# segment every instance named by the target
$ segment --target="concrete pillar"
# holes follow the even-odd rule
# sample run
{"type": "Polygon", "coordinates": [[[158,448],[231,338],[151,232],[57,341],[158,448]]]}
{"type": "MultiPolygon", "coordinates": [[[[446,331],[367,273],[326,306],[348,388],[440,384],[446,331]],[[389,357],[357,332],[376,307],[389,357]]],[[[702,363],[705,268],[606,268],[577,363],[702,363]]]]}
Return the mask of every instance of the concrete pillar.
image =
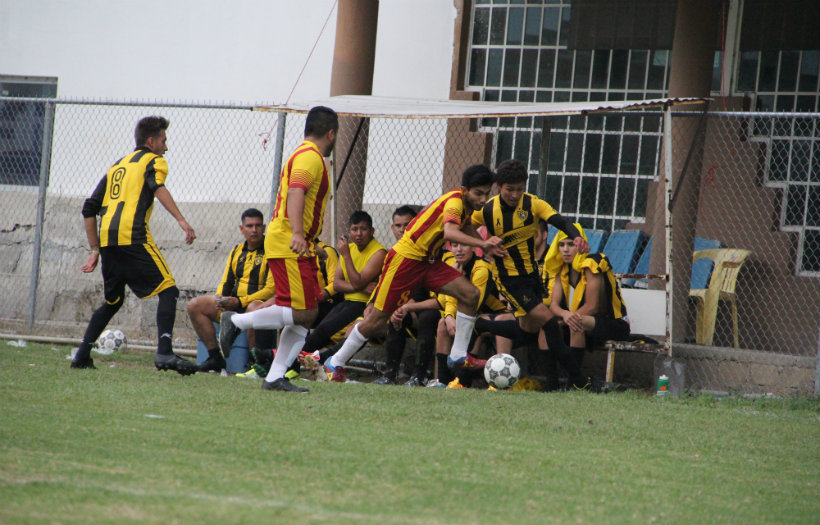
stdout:
{"type": "MultiPolygon", "coordinates": [[[[673,154],[672,187],[677,189],[672,217],[672,264],[674,271],[672,296],[673,318],[673,342],[681,342],[685,336],[688,319],[688,298],[692,251],[697,223],[699,188],[703,150],[703,136],[697,137],[698,117],[675,117],[672,126],[673,154]],[[682,185],[678,185],[690,147],[694,147],[682,185]]],[[[677,2],[674,40],[671,53],[668,97],[708,97],[710,93],[715,44],[720,22],[719,6],[712,0],[689,0],[677,2]]],[[[660,273],[664,272],[665,242],[663,206],[659,205],[654,208],[655,216],[652,221],[654,240],[650,273],[660,273]]],[[[655,202],[664,203],[665,184],[657,184],[655,202]]],[[[692,108],[702,111],[701,105],[692,108]]],[[[684,105],[676,109],[686,109],[684,105]]]]}
{"type": "MultiPolygon", "coordinates": [[[[442,192],[449,191],[460,186],[461,175],[468,166],[482,163],[491,168],[492,134],[477,132],[477,119],[448,119],[442,185],[442,192]]],[[[451,73],[450,100],[480,100],[480,93],[464,91],[468,56],[472,0],[453,0],[453,4],[457,11],[454,27],[454,41],[451,73]]]]}
{"type": "MultiPolygon", "coordinates": [[[[378,0],[339,0],[333,64],[332,69],[330,95],[372,95],[372,88],[379,4],[378,0]]],[[[365,179],[369,125],[365,122],[350,156],[334,204],[336,210],[339,233],[345,232],[348,218],[351,212],[361,208],[365,179]]],[[[359,118],[345,117],[340,119],[340,127],[335,156],[336,162],[336,174],[340,173],[359,123],[359,118]]],[[[330,235],[324,235],[330,241],[330,235]]]]}

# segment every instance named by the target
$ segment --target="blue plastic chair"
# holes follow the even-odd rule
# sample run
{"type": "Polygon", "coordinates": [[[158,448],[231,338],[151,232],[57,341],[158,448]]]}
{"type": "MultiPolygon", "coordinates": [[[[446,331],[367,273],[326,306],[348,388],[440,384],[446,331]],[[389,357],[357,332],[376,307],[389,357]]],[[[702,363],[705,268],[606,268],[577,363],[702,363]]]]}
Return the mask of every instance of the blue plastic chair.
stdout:
{"type": "MultiPolygon", "coordinates": [[[[638,260],[632,273],[639,274],[649,274],[652,247],[654,237],[650,237],[643,250],[638,260]]],[[[641,288],[646,289],[648,286],[648,279],[643,279],[626,278],[621,280],[621,286],[628,288],[641,288]]]]}
{"type": "Polygon", "coordinates": [[[604,230],[594,229],[588,229],[590,230],[585,230],[590,248],[590,253],[597,253],[601,252],[603,248],[608,237],[608,233],[604,230]]]}
{"type": "MultiPolygon", "coordinates": [[[[697,260],[693,263],[690,282],[690,289],[707,289],[709,283],[714,264],[713,260],[706,258],[697,260]]],[[[722,248],[722,243],[718,240],[696,237],[694,243],[694,251],[722,248]]]]}
{"type": "Polygon", "coordinates": [[[646,234],[639,230],[615,230],[608,238],[602,251],[606,254],[609,259],[615,273],[633,273],[640,254],[643,247],[646,242],[646,234]]]}
{"type": "MultiPolygon", "coordinates": [[[[249,354],[250,354],[248,346],[247,333],[243,330],[232,345],[230,356],[226,361],[226,371],[230,373],[242,373],[248,370],[249,354]]],[[[208,351],[202,341],[197,336],[197,365],[199,365],[208,358],[208,351]]],[[[217,341],[219,337],[219,323],[212,323],[215,325],[217,341]]]]}
{"type": "MultiPolygon", "coordinates": [[[[601,252],[609,234],[605,230],[591,229],[585,229],[585,230],[590,248],[590,253],[596,253],[601,252]]],[[[558,229],[551,225],[548,225],[547,245],[550,245],[558,231],[558,229]]]]}
{"type": "MultiPolygon", "coordinates": [[[[709,259],[700,259],[693,264],[690,282],[690,289],[707,289],[712,269],[713,262],[709,259]]],[[[632,273],[639,274],[649,274],[651,254],[654,239],[650,237],[632,273]]],[[[696,237],[694,241],[694,251],[718,248],[722,247],[720,241],[701,237],[696,237]]],[[[644,289],[648,287],[648,279],[623,279],[621,285],[625,287],[640,288],[644,289]]]]}

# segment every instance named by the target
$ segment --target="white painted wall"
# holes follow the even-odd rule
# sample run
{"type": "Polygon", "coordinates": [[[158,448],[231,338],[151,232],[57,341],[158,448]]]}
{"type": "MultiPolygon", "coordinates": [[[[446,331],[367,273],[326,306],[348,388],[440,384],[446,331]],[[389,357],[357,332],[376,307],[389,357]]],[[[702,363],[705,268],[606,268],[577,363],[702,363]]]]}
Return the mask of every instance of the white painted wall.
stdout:
{"type": "MultiPolygon", "coordinates": [[[[58,98],[100,100],[272,104],[290,101],[310,101],[328,97],[335,38],[336,10],[334,0],[236,0],[145,0],[139,3],[111,0],[0,0],[0,74],[58,77],[58,98]]],[[[207,202],[216,197],[239,202],[258,200],[272,174],[273,147],[263,151],[259,133],[275,129],[273,115],[246,115],[241,124],[211,119],[203,121],[170,109],[160,112],[171,118],[168,159],[171,170],[168,184],[178,201],[207,202]],[[218,154],[205,156],[187,146],[194,143],[211,145],[218,154]],[[242,177],[246,185],[237,185],[233,177],[242,177]]],[[[373,90],[376,95],[447,99],[449,91],[455,9],[448,0],[384,0],[380,2],[373,90]]],[[[132,129],[146,108],[127,108],[117,112],[117,121],[96,124],[83,121],[62,106],[56,113],[50,189],[65,195],[87,196],[110,163],[133,147],[132,129]],[[72,164],[81,150],[89,165],[72,164]]],[[[396,156],[396,142],[374,140],[370,155],[373,160],[364,202],[411,202],[424,205],[439,193],[444,139],[437,137],[400,152],[403,164],[415,167],[407,173],[420,180],[385,192],[397,176],[379,168],[390,164],[381,161],[396,156]],[[401,191],[422,185],[433,189],[401,196],[401,191]]],[[[301,136],[300,122],[294,121],[285,147],[288,151],[301,136]]]]}
{"type": "MultiPolygon", "coordinates": [[[[291,99],[308,101],[328,96],[335,34],[336,13],[333,0],[239,0],[227,3],[221,0],[144,0],[138,3],[121,0],[0,0],[0,74],[58,76],[58,97],[84,98],[282,103],[287,99],[329,13],[330,19],[291,99]]],[[[449,0],[381,0],[373,94],[427,98],[448,98],[455,9],[449,0]]]]}

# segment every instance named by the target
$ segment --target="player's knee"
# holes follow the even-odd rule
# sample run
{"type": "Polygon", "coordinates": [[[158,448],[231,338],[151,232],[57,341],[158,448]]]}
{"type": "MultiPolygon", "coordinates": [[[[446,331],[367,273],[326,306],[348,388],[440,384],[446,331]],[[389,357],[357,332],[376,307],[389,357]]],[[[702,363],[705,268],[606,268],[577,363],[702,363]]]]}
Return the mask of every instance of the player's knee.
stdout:
{"type": "Polygon", "coordinates": [[[458,299],[461,301],[467,306],[473,309],[477,309],[480,296],[480,292],[474,285],[470,285],[464,288],[463,297],[458,299]]]}
{"type": "Polygon", "coordinates": [[[207,296],[200,296],[190,299],[186,306],[187,311],[189,315],[201,313],[204,307],[204,304],[207,300],[207,296]]]}
{"type": "Polygon", "coordinates": [[[249,303],[246,307],[245,311],[247,312],[251,312],[255,311],[259,309],[263,306],[264,302],[256,300],[258,301],[253,301],[249,303]]]}
{"type": "Polygon", "coordinates": [[[179,290],[176,286],[172,286],[163,290],[157,294],[160,304],[171,302],[175,304],[180,294],[179,290]]]}

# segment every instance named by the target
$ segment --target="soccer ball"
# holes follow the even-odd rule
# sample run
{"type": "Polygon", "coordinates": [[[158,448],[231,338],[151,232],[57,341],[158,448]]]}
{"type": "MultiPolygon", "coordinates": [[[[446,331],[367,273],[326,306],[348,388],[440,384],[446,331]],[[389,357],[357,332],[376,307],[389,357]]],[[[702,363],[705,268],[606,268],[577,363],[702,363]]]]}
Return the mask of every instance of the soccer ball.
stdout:
{"type": "Polygon", "coordinates": [[[120,330],[116,330],[106,329],[100,336],[95,345],[95,350],[101,354],[108,355],[118,350],[125,350],[127,345],[127,340],[125,334],[120,330]]]}
{"type": "Polygon", "coordinates": [[[520,374],[520,366],[516,359],[510,354],[501,353],[495,355],[488,359],[484,369],[484,376],[488,384],[500,390],[512,387],[518,381],[520,374]]]}

